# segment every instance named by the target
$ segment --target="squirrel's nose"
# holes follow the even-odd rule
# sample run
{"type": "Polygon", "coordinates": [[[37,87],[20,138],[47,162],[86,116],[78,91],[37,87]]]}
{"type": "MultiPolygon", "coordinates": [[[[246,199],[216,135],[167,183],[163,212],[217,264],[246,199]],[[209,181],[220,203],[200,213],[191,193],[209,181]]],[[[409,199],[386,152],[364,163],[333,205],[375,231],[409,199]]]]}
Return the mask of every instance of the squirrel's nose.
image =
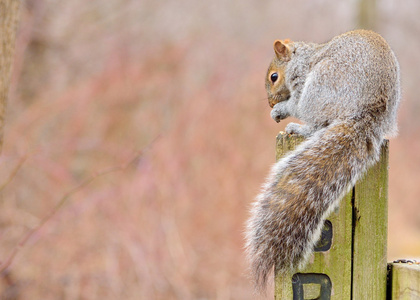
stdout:
{"type": "Polygon", "coordinates": [[[269,106],[272,108],[275,107],[273,106],[279,102],[275,99],[270,97],[268,99],[269,106]]]}

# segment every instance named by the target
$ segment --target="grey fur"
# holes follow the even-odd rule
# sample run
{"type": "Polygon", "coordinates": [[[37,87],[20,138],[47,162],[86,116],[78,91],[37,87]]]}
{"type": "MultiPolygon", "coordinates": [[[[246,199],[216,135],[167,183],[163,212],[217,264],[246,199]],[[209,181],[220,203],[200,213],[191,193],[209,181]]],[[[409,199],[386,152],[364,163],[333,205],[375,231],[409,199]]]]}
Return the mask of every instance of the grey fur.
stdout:
{"type": "Polygon", "coordinates": [[[257,290],[264,290],[268,277],[274,266],[281,275],[304,266],[316,242],[319,238],[323,222],[332,210],[338,206],[340,200],[364,173],[368,167],[377,162],[384,137],[395,135],[397,131],[396,117],[400,98],[400,87],[399,66],[394,54],[384,39],[372,31],[358,30],[343,34],[324,44],[318,44],[298,42],[285,44],[287,52],[274,57],[267,74],[266,84],[269,100],[279,102],[274,105],[271,115],[277,122],[289,116],[296,117],[305,122],[304,126],[291,122],[286,128],[286,132],[301,134],[308,137],[298,148],[276,163],[262,188],[253,205],[250,218],[247,223],[246,248],[257,290]],[[284,83],[277,87],[270,80],[270,73],[284,71],[284,83]],[[280,90],[284,93],[286,87],[290,93],[288,98],[278,95],[280,90]]]}

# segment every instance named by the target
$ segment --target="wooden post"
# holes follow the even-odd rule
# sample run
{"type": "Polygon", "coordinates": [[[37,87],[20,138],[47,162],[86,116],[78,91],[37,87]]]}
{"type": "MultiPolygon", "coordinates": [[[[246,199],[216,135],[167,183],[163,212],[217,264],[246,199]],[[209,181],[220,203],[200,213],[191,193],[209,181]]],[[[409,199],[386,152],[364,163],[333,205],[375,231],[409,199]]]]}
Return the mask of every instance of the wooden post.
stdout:
{"type": "MultiPolygon", "coordinates": [[[[388,141],[383,146],[380,161],[368,171],[366,175],[356,185],[341,201],[339,208],[328,217],[324,227],[322,236],[306,268],[295,273],[284,276],[275,276],[275,300],[302,299],[341,299],[386,299],[386,273],[387,191],[388,141]]],[[[278,159],[294,148],[303,141],[302,137],[280,133],[277,137],[277,147],[276,154],[278,159]]]]}
{"type": "Polygon", "coordinates": [[[353,294],[353,299],[386,299],[387,247],[387,229],[388,207],[388,152],[389,144],[386,140],[381,150],[381,156],[379,162],[368,170],[363,179],[356,183],[354,191],[353,224],[354,237],[353,240],[353,270],[352,274],[353,294]]]}
{"type": "Polygon", "coordinates": [[[388,299],[395,299],[403,300],[420,299],[420,264],[396,263],[389,263],[389,285],[388,299]]]}

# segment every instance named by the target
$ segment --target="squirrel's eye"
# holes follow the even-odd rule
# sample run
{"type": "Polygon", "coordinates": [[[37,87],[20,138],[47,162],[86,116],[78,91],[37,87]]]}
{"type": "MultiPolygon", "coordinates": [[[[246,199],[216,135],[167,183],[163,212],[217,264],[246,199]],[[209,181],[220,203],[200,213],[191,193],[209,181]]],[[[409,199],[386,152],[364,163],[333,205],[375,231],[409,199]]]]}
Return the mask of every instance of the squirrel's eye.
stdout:
{"type": "Polygon", "coordinates": [[[272,83],[276,82],[278,78],[278,74],[276,73],[272,73],[274,74],[271,74],[270,78],[272,82],[272,83]]]}

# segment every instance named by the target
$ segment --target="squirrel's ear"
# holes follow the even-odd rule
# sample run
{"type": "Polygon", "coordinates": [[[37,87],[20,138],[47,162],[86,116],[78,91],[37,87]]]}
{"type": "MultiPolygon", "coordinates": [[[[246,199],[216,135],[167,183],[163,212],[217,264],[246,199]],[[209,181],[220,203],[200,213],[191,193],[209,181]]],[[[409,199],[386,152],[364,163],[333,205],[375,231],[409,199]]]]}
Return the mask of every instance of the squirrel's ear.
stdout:
{"type": "Polygon", "coordinates": [[[276,40],[274,43],[274,50],[276,55],[279,60],[288,61],[289,61],[291,56],[291,52],[289,46],[286,44],[290,43],[290,40],[280,41],[282,40],[276,40]]]}

